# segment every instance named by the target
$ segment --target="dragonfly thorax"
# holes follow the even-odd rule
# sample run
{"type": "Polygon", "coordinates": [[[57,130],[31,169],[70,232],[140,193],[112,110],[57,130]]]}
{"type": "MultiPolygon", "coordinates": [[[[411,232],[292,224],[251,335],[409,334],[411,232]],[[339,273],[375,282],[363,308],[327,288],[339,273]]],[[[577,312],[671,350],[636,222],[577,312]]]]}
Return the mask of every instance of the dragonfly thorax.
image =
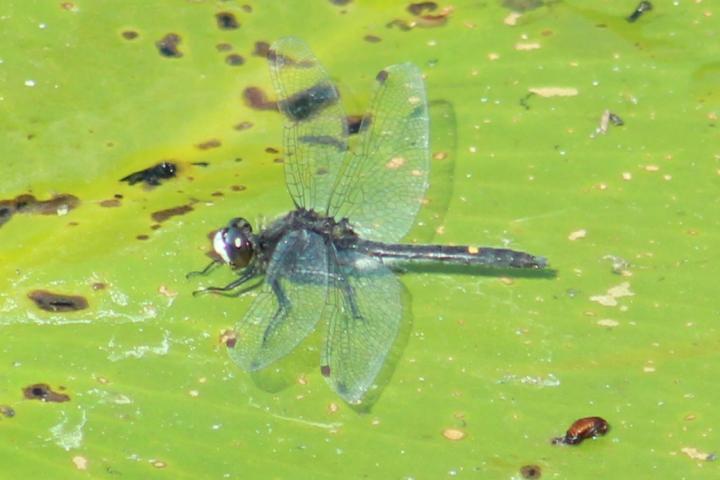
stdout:
{"type": "Polygon", "coordinates": [[[252,231],[251,225],[244,218],[233,218],[225,228],[219,229],[213,238],[213,250],[220,256],[224,262],[228,264],[233,268],[242,268],[248,265],[254,255],[256,247],[256,236],[252,231]]]}

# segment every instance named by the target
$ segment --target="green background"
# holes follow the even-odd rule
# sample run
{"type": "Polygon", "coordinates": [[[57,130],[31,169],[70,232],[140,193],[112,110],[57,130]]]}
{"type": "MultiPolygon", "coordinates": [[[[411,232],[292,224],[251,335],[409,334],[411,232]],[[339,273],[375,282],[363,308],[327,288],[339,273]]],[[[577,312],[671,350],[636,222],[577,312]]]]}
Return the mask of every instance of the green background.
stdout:
{"type": "Polygon", "coordinates": [[[0,8],[0,201],[29,193],[44,201],[57,194],[74,194],[81,203],[65,215],[17,214],[0,228],[0,403],[16,410],[13,418],[0,417],[0,477],[20,478],[39,473],[56,478],[414,478],[519,478],[522,465],[539,465],[545,478],[718,478],[718,464],[683,452],[715,452],[720,444],[717,377],[720,341],[716,272],[720,242],[719,11],[713,2],[659,0],[636,24],[625,21],[636,5],[633,1],[499,2],[460,1],[441,5],[432,15],[451,5],[445,22],[416,19],[401,2],[357,1],[341,7],[328,2],[108,1],[3,1],[0,8]],[[191,297],[199,285],[222,285],[235,277],[226,268],[198,281],[184,276],[207,263],[208,233],[236,215],[265,222],[291,208],[280,165],[266,147],[281,148],[281,118],[276,112],[248,109],[242,91],[253,85],[272,95],[265,59],[252,55],[255,43],[291,34],[305,39],[339,84],[349,114],[363,111],[375,73],[387,64],[413,61],[426,73],[429,99],[455,116],[433,114],[433,151],[449,153],[432,167],[451,174],[437,180],[435,208],[443,214],[415,236],[444,243],[508,246],[548,257],[555,276],[472,275],[460,272],[410,273],[402,276],[413,311],[377,401],[363,412],[348,407],[327,387],[317,368],[320,332],[270,371],[250,376],[231,363],[218,337],[244,314],[252,298],[191,297]],[[581,416],[602,416],[612,425],[608,435],[573,448],[548,443],[581,416]],[[26,296],[36,288],[87,297],[89,309],[72,313],[41,312],[26,296]],[[153,189],[118,182],[121,177],[166,159],[181,163],[180,177],[153,189]],[[22,388],[35,382],[66,389],[70,402],[50,403],[23,399],[22,388]],[[182,58],[161,57],[154,43],[169,33],[180,34],[182,58]],[[606,108],[622,117],[626,125],[593,135],[606,108]],[[156,225],[151,213],[184,205],[193,209],[156,225]],[[233,31],[218,28],[215,13],[233,12],[241,26],[233,31]],[[526,96],[533,88],[575,89],[572,96],[526,96]],[[620,285],[628,293],[610,307],[597,297],[620,285]],[[395,19],[420,22],[408,31],[386,25],[395,19]],[[228,53],[242,54],[246,63],[233,67],[224,60],[228,53]],[[217,138],[222,146],[204,150],[195,145],[217,138]],[[461,430],[462,440],[446,439],[447,429],[461,430]],[[232,127],[245,120],[254,126],[240,132],[232,127]],[[230,43],[232,52],[218,52],[218,43],[230,43]],[[117,208],[102,202],[123,195],[117,208]],[[129,41],[121,33],[130,29],[140,35],[129,41]],[[614,272],[612,258],[626,261],[614,272]]]}

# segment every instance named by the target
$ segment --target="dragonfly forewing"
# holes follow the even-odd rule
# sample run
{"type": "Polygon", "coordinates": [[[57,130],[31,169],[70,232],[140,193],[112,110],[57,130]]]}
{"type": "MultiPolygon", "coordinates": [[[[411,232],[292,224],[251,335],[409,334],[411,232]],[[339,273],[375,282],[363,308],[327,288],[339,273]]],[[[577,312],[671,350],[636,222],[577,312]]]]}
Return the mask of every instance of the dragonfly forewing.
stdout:
{"type": "Polygon", "coordinates": [[[321,315],[322,307],[327,300],[328,280],[327,248],[321,236],[306,230],[297,230],[286,234],[279,242],[274,252],[267,270],[263,286],[246,314],[236,327],[236,344],[228,350],[231,357],[240,367],[249,370],[257,370],[284,356],[299,344],[315,327],[321,315]]]}
{"type": "Polygon", "coordinates": [[[288,190],[296,206],[326,212],[331,192],[337,180],[347,149],[348,128],[346,116],[342,107],[337,89],[327,73],[305,43],[298,39],[290,37],[279,40],[272,45],[268,57],[273,84],[277,95],[279,108],[286,118],[284,133],[284,167],[288,190]]]}
{"type": "Polygon", "coordinates": [[[358,151],[346,158],[340,182],[331,199],[330,214],[338,218],[346,217],[350,219],[355,230],[365,238],[387,242],[395,242],[401,239],[410,229],[421,206],[428,186],[429,160],[429,121],[426,95],[421,71],[409,62],[388,67],[377,74],[375,91],[369,111],[364,117],[360,130],[361,137],[358,151]]]}

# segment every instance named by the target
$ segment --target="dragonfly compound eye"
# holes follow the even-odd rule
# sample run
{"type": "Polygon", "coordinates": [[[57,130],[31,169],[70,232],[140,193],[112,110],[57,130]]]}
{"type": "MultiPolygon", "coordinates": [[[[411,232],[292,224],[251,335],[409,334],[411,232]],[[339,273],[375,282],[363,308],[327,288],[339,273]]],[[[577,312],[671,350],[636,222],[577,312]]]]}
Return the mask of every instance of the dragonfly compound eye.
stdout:
{"type": "Polygon", "coordinates": [[[213,248],[223,261],[235,268],[241,268],[247,266],[251,259],[254,253],[254,245],[252,237],[252,232],[248,224],[238,224],[232,221],[229,226],[218,231],[213,238],[213,248]]]}

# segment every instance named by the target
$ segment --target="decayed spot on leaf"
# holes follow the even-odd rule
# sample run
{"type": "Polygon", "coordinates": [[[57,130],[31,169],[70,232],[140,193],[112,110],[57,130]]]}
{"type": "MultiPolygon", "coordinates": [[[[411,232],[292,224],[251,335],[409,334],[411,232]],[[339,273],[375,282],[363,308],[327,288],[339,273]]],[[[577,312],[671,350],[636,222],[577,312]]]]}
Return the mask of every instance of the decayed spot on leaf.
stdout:
{"type": "Polygon", "coordinates": [[[39,308],[46,311],[57,312],[66,312],[82,310],[88,308],[88,301],[82,296],[59,294],[43,290],[33,290],[27,295],[35,304],[39,308]]]}
{"type": "Polygon", "coordinates": [[[193,210],[192,206],[188,204],[167,209],[158,211],[152,213],[151,216],[154,221],[161,223],[165,221],[174,216],[183,215],[193,210]]]}
{"type": "Polygon", "coordinates": [[[455,441],[461,440],[466,437],[466,433],[462,430],[454,428],[448,428],[442,431],[442,436],[448,440],[455,441]]]}
{"type": "Polygon", "coordinates": [[[574,241],[584,238],[587,236],[587,230],[585,229],[579,229],[569,234],[568,237],[569,240],[574,241]]]}
{"type": "Polygon", "coordinates": [[[542,97],[554,97],[577,96],[579,92],[577,88],[567,87],[534,87],[529,89],[529,92],[536,94],[542,97]]]}
{"type": "Polygon", "coordinates": [[[634,296],[634,293],[630,290],[630,286],[629,282],[624,282],[609,289],[605,295],[599,295],[591,296],[590,300],[598,303],[604,306],[615,306],[618,304],[617,299],[623,297],[630,296],[634,296]]]}
{"type": "Polygon", "coordinates": [[[681,452],[691,458],[691,459],[707,461],[712,461],[716,460],[717,456],[715,453],[704,452],[694,447],[681,447],[681,452]]]}
{"type": "Polygon", "coordinates": [[[47,384],[41,383],[30,385],[23,389],[23,394],[26,399],[39,400],[45,402],[51,402],[62,403],[70,400],[69,395],[53,391],[51,387],[47,384]]]}

